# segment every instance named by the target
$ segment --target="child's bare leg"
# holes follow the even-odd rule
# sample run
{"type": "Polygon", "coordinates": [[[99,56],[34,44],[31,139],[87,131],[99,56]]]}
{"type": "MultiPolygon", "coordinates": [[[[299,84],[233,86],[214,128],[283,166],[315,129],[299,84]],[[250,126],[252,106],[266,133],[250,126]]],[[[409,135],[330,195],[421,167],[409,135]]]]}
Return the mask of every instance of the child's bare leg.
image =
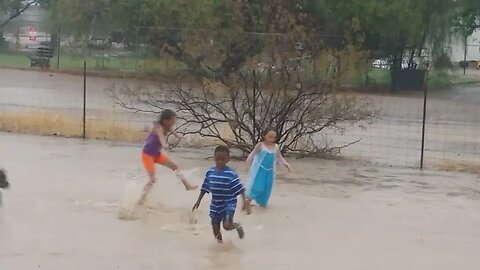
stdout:
{"type": "MultiPolygon", "coordinates": [[[[247,197],[246,199],[246,203],[249,207],[251,205],[252,199],[251,199],[247,197]]],[[[245,205],[244,208],[243,210],[245,210],[245,205]]]]}
{"type": "Polygon", "coordinates": [[[223,222],[223,228],[228,231],[233,230],[237,230],[238,235],[240,239],[243,239],[245,236],[245,232],[241,224],[233,222],[233,217],[227,217],[223,222]]]}
{"type": "Polygon", "coordinates": [[[170,161],[165,162],[163,165],[169,168],[174,171],[177,176],[181,181],[185,187],[186,190],[194,190],[198,188],[198,187],[199,186],[190,184],[179,169],[177,165],[173,162],[169,160],[170,161]]]}
{"type": "Polygon", "coordinates": [[[143,190],[142,195],[139,201],[139,205],[143,205],[146,199],[148,194],[152,188],[155,183],[156,183],[155,174],[154,172],[148,172],[149,177],[149,181],[145,186],[143,190]]]}
{"type": "Polygon", "coordinates": [[[217,241],[217,242],[221,243],[223,242],[223,238],[221,232],[221,226],[220,222],[212,222],[212,227],[214,236],[217,241]]]}

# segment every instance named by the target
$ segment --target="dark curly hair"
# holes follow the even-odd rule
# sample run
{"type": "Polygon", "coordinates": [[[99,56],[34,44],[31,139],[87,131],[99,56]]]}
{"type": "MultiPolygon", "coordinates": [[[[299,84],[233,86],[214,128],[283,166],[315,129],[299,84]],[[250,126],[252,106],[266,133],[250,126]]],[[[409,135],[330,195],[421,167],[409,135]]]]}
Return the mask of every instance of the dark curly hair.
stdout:
{"type": "Polygon", "coordinates": [[[219,146],[215,148],[214,153],[215,154],[220,153],[224,153],[228,155],[229,157],[230,153],[229,149],[225,146],[219,146]]]}

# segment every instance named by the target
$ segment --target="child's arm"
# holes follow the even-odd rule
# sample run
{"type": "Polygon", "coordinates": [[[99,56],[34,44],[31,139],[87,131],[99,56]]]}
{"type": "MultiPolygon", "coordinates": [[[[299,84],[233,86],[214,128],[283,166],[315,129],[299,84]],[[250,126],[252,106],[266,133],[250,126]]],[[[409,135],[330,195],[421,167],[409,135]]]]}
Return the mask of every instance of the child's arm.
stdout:
{"type": "Polygon", "coordinates": [[[245,210],[247,215],[250,215],[251,213],[251,208],[250,203],[247,202],[247,198],[246,197],[245,192],[244,190],[241,194],[243,202],[243,210],[245,210]]]}
{"type": "Polygon", "coordinates": [[[253,162],[255,156],[259,151],[260,153],[261,147],[261,143],[258,143],[250,154],[248,155],[247,160],[247,164],[251,165],[253,162]]]}
{"type": "Polygon", "coordinates": [[[277,147],[276,154],[276,158],[278,163],[284,166],[290,171],[291,171],[291,167],[289,163],[286,161],[282,154],[280,150],[280,148],[277,144],[276,149],[277,147]]]}
{"type": "Polygon", "coordinates": [[[165,133],[163,127],[159,126],[156,129],[157,134],[161,145],[164,149],[168,149],[169,148],[168,145],[165,135],[165,133]]]}
{"type": "Polygon", "coordinates": [[[200,193],[196,202],[192,208],[192,211],[195,211],[199,207],[202,200],[205,194],[210,193],[210,181],[208,176],[209,174],[209,172],[208,171],[203,182],[202,187],[200,193]]]}
{"type": "Polygon", "coordinates": [[[199,196],[196,202],[192,208],[192,212],[198,209],[202,200],[204,196],[207,192],[206,192],[202,189],[200,192],[199,196]]]}
{"type": "Polygon", "coordinates": [[[235,173],[232,181],[231,182],[230,189],[233,193],[234,196],[242,195],[243,205],[243,210],[245,210],[248,215],[251,213],[250,205],[247,201],[247,199],[245,193],[245,189],[240,181],[240,180],[239,176],[235,173]]]}

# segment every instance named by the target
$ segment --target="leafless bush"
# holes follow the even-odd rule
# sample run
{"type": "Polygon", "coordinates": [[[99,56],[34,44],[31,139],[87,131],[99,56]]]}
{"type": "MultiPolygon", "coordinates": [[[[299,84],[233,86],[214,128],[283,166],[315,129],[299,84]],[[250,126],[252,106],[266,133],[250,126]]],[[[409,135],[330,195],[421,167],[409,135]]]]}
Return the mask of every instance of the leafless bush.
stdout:
{"type": "Polygon", "coordinates": [[[373,110],[364,102],[358,100],[355,96],[338,91],[340,72],[337,57],[299,57],[293,58],[291,54],[277,54],[267,60],[269,64],[259,65],[257,61],[251,61],[242,68],[233,72],[219,81],[203,79],[194,83],[162,83],[154,90],[124,88],[116,89],[112,93],[118,104],[126,109],[141,112],[157,113],[166,108],[172,108],[176,110],[181,121],[178,129],[186,134],[193,134],[213,139],[246,153],[252,150],[261,137],[261,131],[268,127],[273,127],[277,132],[282,151],[306,156],[337,155],[343,147],[353,144],[334,146],[320,139],[322,133],[330,128],[342,132],[346,126],[373,116],[373,110]]]}

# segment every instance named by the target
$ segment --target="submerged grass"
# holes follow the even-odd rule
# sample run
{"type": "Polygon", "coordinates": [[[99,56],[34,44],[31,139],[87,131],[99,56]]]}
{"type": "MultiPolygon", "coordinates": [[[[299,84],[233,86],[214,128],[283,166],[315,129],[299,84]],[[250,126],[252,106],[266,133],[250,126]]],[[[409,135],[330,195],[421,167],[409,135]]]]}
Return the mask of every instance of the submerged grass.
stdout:
{"type": "Polygon", "coordinates": [[[479,174],[480,172],[480,163],[476,161],[454,160],[441,160],[443,161],[439,161],[432,164],[433,167],[439,170],[461,172],[479,174]]]}
{"type": "MultiPolygon", "coordinates": [[[[81,119],[77,119],[57,114],[39,112],[29,113],[4,113],[0,114],[0,131],[34,134],[39,135],[74,137],[81,137],[83,131],[81,119]]],[[[86,126],[86,137],[90,139],[97,139],[137,143],[142,141],[147,133],[143,130],[120,124],[114,120],[109,121],[89,119],[86,126]]]]}
{"type": "MultiPolygon", "coordinates": [[[[48,136],[57,136],[73,138],[82,138],[83,128],[81,119],[47,112],[16,112],[12,113],[0,113],[0,131],[48,136]]],[[[144,128],[134,127],[115,120],[113,115],[110,120],[87,119],[86,132],[86,138],[132,143],[141,143],[145,138],[149,130],[144,128]]],[[[188,136],[179,142],[170,142],[174,146],[190,147],[194,148],[214,146],[219,144],[219,141],[211,138],[204,138],[200,136],[188,136]]]]}

